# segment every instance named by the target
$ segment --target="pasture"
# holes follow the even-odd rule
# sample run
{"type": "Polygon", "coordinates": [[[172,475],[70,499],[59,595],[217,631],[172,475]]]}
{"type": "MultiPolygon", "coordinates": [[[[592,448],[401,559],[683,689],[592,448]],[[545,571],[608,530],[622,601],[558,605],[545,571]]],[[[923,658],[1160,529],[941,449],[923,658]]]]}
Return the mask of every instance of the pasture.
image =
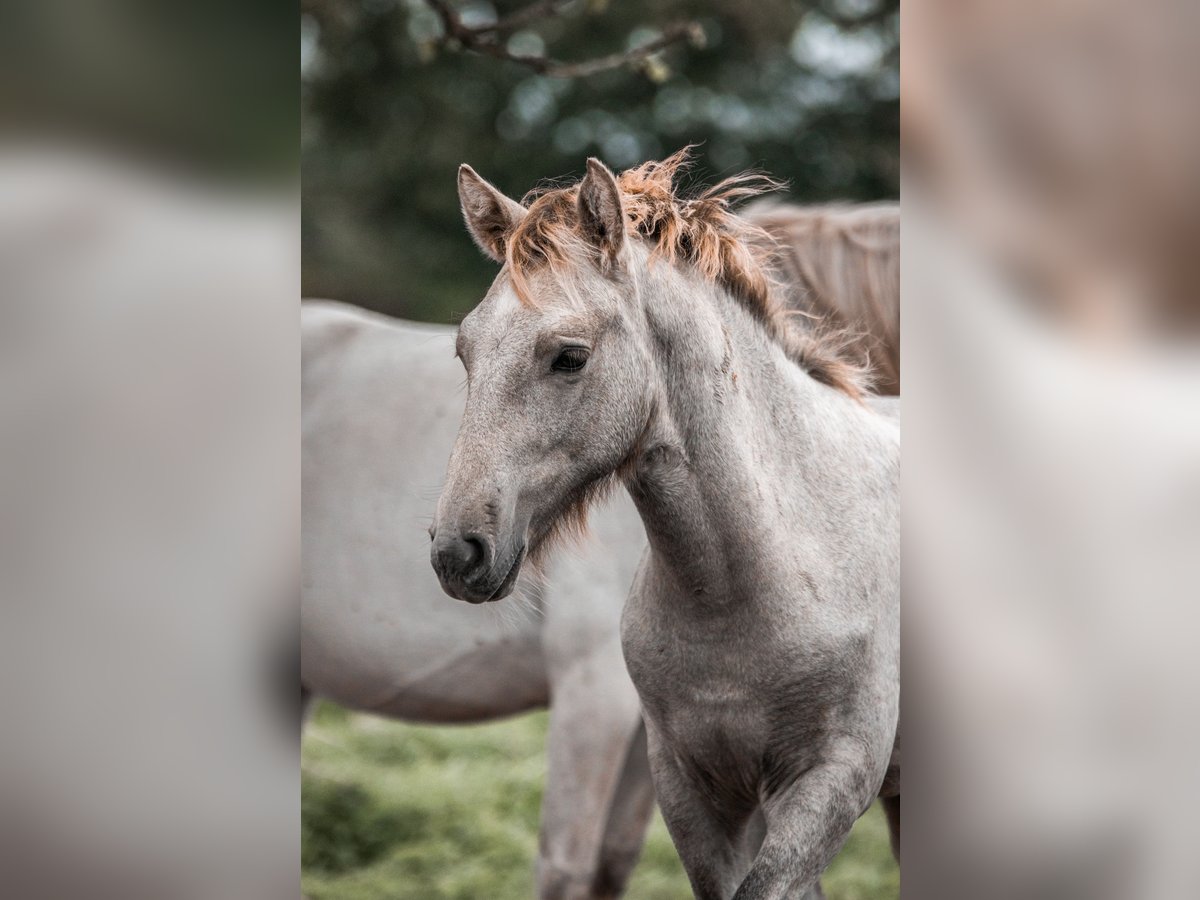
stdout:
{"type": "MultiPolygon", "coordinates": [[[[546,714],[541,712],[487,725],[440,727],[406,725],[352,712],[323,701],[317,706],[305,732],[302,756],[302,889],[311,900],[529,900],[533,895],[533,871],[545,761],[546,714]]],[[[856,824],[848,843],[822,879],[829,900],[897,900],[900,875],[888,848],[887,827],[877,806],[856,824]]],[[[626,896],[633,900],[687,900],[692,894],[661,818],[656,815],[640,862],[626,896]]]]}

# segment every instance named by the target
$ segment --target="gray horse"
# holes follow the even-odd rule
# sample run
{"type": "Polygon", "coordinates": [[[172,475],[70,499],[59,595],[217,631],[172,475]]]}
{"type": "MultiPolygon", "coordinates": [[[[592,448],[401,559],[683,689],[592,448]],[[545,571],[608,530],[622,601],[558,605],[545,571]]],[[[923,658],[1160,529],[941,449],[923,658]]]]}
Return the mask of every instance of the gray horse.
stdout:
{"type": "Polygon", "coordinates": [[[620,609],[646,540],[633,506],[624,498],[594,516],[594,540],[578,552],[558,555],[542,583],[523,578],[517,589],[533,608],[471,607],[446,603],[428,566],[427,532],[437,488],[463,407],[461,368],[455,360],[453,328],[406,324],[332,303],[307,303],[302,306],[303,576],[301,622],[302,694],[326,696],[346,706],[408,720],[440,723],[475,722],[551,705],[547,781],[542,813],[537,893],[544,899],[618,897],[637,859],[654,803],[637,698],[621,658],[618,627],[620,609]]]}
{"type": "Polygon", "coordinates": [[[433,530],[432,562],[447,593],[476,604],[509,594],[527,556],[541,557],[565,524],[577,523],[604,488],[619,480],[634,499],[651,542],[621,619],[624,656],[642,702],[657,798],[698,898],[764,900],[819,892],[818,877],[877,794],[898,802],[899,632],[899,429],[864,404],[855,370],[818,338],[792,324],[767,273],[763,235],[729,210],[730,199],[752,193],[755,185],[736,178],[690,200],[677,197],[672,184],[684,155],[624,172],[619,181],[595,159],[580,184],[547,191],[525,208],[462,167],[459,191],[471,233],[486,253],[505,265],[489,293],[458,329],[457,352],[468,373],[468,398],[433,530]]]}
{"type": "MultiPolygon", "coordinates": [[[[416,721],[449,722],[483,721],[515,711],[541,707],[554,695],[539,869],[540,897],[617,895],[636,859],[648,813],[649,772],[630,757],[643,744],[641,736],[628,740],[638,721],[636,698],[617,645],[620,608],[644,545],[643,531],[627,498],[593,518],[594,544],[555,560],[548,584],[523,584],[519,592],[538,606],[505,619],[445,607],[425,559],[424,530],[462,406],[460,368],[451,358],[452,330],[401,322],[338,304],[309,302],[303,307],[305,508],[304,691],[327,694],[348,706],[416,721]]],[[[850,324],[871,338],[872,361],[898,360],[898,342],[889,324],[897,313],[898,210],[875,207],[867,218],[851,207],[831,209],[773,205],[751,209],[756,221],[777,240],[790,304],[816,316],[850,324]],[[877,223],[885,216],[892,224],[881,243],[877,223]]]]}

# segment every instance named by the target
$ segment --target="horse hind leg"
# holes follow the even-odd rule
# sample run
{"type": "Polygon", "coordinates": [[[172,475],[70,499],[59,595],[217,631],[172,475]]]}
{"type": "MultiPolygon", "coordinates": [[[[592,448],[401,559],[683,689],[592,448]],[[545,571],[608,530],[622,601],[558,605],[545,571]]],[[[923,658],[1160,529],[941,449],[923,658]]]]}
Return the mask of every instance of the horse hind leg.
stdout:
{"type": "Polygon", "coordinates": [[[622,895],[641,853],[650,819],[654,809],[654,792],[648,758],[645,727],[640,722],[636,734],[628,749],[621,776],[610,806],[595,878],[592,885],[592,896],[598,900],[611,900],[622,895]]]}

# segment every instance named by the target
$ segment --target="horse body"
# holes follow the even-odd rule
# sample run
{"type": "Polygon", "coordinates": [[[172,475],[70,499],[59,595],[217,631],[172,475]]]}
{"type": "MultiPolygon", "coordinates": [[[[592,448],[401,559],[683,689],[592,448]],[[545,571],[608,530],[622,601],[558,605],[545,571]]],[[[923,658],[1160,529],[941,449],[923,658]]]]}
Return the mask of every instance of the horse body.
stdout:
{"type": "Polygon", "coordinates": [[[678,348],[659,364],[662,396],[643,440],[657,451],[643,457],[624,478],[647,527],[652,551],[632,590],[622,622],[625,656],[642,701],[659,799],[699,898],[768,898],[811,887],[846,838],[851,825],[879,793],[890,758],[898,717],[898,439],[892,424],[801,374],[730,299],[681,283],[677,291],[641,290],[643,301],[667,307],[650,315],[657,343],[678,348]],[[687,374],[720,371],[711,362],[728,353],[738,378],[716,402],[713,383],[687,374]],[[766,819],[766,837],[751,867],[744,851],[746,829],[760,808],[766,819]],[[723,332],[731,339],[704,343],[695,336],[723,332]],[[708,314],[720,327],[695,327],[708,314]]]}
{"type": "Polygon", "coordinates": [[[679,156],[614,176],[594,159],[580,184],[549,191],[525,209],[463,167],[459,192],[469,228],[484,251],[506,265],[490,293],[460,326],[457,346],[468,372],[468,401],[438,508],[432,558],[443,587],[453,596],[476,603],[503,597],[526,555],[544,553],[564,520],[573,521],[607,482],[621,481],[637,505],[651,543],[621,620],[625,658],[642,701],[657,797],[696,894],[703,900],[763,900],[819,893],[818,877],[880,790],[894,796],[899,699],[899,440],[896,425],[858,399],[853,371],[817,339],[791,330],[749,239],[756,234],[727,210],[728,198],[746,191],[741,181],[684,201],[672,193],[679,156]]]}
{"type": "Polygon", "coordinates": [[[582,552],[555,560],[542,587],[526,579],[519,586],[532,608],[511,610],[446,603],[428,566],[428,515],[462,409],[461,372],[453,357],[453,329],[405,324],[336,304],[307,302],[302,309],[304,560],[301,627],[301,680],[306,690],[349,707],[414,721],[474,722],[548,706],[553,695],[548,742],[548,776],[543,808],[538,892],[543,899],[617,897],[639,853],[653,801],[636,696],[622,662],[615,623],[646,539],[630,503],[614,503],[595,517],[595,539],[582,552]]]}

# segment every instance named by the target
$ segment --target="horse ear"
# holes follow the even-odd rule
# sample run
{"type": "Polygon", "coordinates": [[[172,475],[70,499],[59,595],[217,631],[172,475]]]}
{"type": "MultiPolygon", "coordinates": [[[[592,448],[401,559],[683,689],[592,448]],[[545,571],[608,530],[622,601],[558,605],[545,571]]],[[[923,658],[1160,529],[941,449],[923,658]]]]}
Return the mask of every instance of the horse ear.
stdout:
{"type": "Polygon", "coordinates": [[[615,264],[625,241],[625,220],[620,189],[612,172],[596,158],[589,158],[587,162],[587,173],[579,185],[578,196],[578,209],[581,233],[585,239],[601,251],[602,257],[608,264],[615,264]]]}
{"type": "Polygon", "coordinates": [[[507,240],[527,212],[525,207],[506,196],[476,173],[470,166],[464,163],[460,166],[458,176],[458,188],[461,208],[468,231],[481,250],[494,261],[504,264],[507,240]]]}

